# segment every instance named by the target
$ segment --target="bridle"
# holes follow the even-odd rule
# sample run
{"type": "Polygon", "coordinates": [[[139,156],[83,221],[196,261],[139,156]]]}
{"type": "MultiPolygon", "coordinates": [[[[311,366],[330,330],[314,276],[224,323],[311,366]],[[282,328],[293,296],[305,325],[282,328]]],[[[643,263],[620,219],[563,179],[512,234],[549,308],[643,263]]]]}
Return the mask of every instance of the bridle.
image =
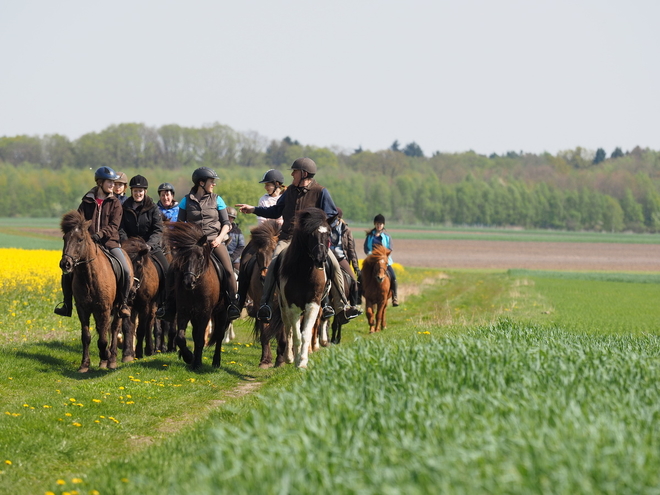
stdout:
{"type": "Polygon", "coordinates": [[[75,258],[67,253],[63,253],[63,257],[67,257],[71,259],[73,263],[74,268],[80,265],[87,264],[95,260],[97,258],[95,257],[90,259],[84,260],[80,260],[79,258],[75,258]]]}

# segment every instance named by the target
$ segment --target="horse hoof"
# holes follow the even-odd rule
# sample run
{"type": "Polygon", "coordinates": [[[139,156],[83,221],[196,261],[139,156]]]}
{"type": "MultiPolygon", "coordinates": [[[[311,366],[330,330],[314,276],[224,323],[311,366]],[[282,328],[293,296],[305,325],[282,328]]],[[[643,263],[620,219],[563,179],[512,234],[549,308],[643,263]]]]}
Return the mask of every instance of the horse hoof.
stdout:
{"type": "Polygon", "coordinates": [[[87,366],[82,366],[78,369],[78,373],[87,373],[89,371],[89,367],[87,366]]]}
{"type": "Polygon", "coordinates": [[[116,361],[115,361],[108,363],[108,368],[112,370],[113,370],[117,369],[117,365],[116,361]]]}
{"type": "Polygon", "coordinates": [[[274,367],[273,363],[260,363],[259,366],[259,368],[264,369],[266,369],[274,367]]]}
{"type": "Polygon", "coordinates": [[[125,363],[131,362],[134,361],[135,358],[132,356],[123,356],[122,358],[122,362],[125,363]]]}
{"type": "Polygon", "coordinates": [[[102,369],[107,369],[108,365],[108,362],[106,361],[101,361],[99,364],[99,368],[102,369]]]}

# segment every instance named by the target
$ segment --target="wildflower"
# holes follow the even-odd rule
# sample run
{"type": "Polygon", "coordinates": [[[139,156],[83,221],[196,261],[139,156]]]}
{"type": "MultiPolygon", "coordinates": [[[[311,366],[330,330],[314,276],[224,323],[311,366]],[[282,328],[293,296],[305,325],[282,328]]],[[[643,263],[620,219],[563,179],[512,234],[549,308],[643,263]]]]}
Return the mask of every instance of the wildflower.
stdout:
{"type": "Polygon", "coordinates": [[[44,405],[43,408],[50,408],[53,406],[48,405],[44,405]]]}
{"type": "Polygon", "coordinates": [[[72,481],[72,483],[77,484],[81,483],[84,481],[80,478],[73,478],[72,481]]]}
{"type": "Polygon", "coordinates": [[[72,426],[81,427],[82,425],[82,424],[77,422],[71,423],[74,425],[72,426]]]}
{"type": "Polygon", "coordinates": [[[66,484],[66,481],[61,479],[58,479],[56,482],[57,484],[61,486],[66,484]]]}
{"type": "Polygon", "coordinates": [[[93,402],[97,403],[101,403],[102,401],[98,399],[92,399],[93,402]]]}
{"type": "Polygon", "coordinates": [[[12,465],[12,461],[10,460],[5,460],[5,464],[8,465],[12,465]]]}
{"type": "Polygon", "coordinates": [[[71,417],[73,415],[70,413],[65,413],[65,416],[71,417]]]}

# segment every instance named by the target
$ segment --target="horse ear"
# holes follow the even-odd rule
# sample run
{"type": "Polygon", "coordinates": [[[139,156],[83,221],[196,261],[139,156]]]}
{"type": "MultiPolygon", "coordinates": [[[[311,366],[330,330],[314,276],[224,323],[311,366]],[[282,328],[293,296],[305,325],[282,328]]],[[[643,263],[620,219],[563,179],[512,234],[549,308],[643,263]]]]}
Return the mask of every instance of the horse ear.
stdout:
{"type": "Polygon", "coordinates": [[[146,256],[150,251],[150,248],[147,246],[141,249],[140,250],[138,254],[142,257],[146,256]]]}
{"type": "Polygon", "coordinates": [[[85,220],[83,223],[83,231],[84,231],[88,232],[90,227],[92,223],[92,220],[85,220]]]}
{"type": "Polygon", "coordinates": [[[197,242],[197,245],[202,246],[203,246],[208,242],[207,237],[206,235],[202,235],[197,242]]]}

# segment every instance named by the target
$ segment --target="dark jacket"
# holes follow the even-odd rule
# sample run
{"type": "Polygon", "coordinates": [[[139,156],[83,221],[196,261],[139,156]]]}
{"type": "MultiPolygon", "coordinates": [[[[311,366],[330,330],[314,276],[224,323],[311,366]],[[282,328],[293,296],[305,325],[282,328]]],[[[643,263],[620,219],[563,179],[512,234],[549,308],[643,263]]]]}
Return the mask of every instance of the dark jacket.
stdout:
{"type": "Polygon", "coordinates": [[[230,224],[224,201],[221,197],[215,194],[206,194],[199,200],[195,197],[194,188],[183,198],[179,205],[179,210],[178,221],[182,221],[197,224],[201,227],[209,242],[215,240],[218,236],[223,226],[230,224]]]}
{"type": "Polygon", "coordinates": [[[328,191],[313,179],[308,187],[301,187],[289,186],[281,195],[278,201],[274,206],[268,207],[256,207],[254,213],[260,217],[276,219],[281,216],[283,219],[282,229],[279,237],[279,241],[291,239],[293,233],[295,217],[297,212],[309,207],[316,207],[321,209],[325,212],[328,219],[336,217],[337,213],[336,207],[328,191]]]}
{"type": "Polygon", "coordinates": [[[98,243],[109,249],[120,247],[119,230],[122,217],[122,208],[118,199],[114,196],[109,196],[105,198],[100,206],[96,203],[96,194],[98,190],[98,186],[91,189],[83,198],[78,210],[83,215],[86,220],[91,220],[89,231],[91,235],[98,234],[99,238],[98,243]]]}
{"type": "Polygon", "coordinates": [[[131,196],[123,203],[123,216],[119,234],[122,241],[130,237],[140,237],[154,250],[161,250],[162,235],[163,229],[162,217],[160,211],[150,197],[145,195],[145,198],[141,204],[137,204],[131,196]]]}
{"type": "Polygon", "coordinates": [[[232,222],[232,227],[228,234],[230,240],[227,244],[227,250],[229,254],[232,263],[236,263],[240,261],[240,258],[245,248],[245,239],[243,234],[241,230],[236,223],[232,222]]]}

